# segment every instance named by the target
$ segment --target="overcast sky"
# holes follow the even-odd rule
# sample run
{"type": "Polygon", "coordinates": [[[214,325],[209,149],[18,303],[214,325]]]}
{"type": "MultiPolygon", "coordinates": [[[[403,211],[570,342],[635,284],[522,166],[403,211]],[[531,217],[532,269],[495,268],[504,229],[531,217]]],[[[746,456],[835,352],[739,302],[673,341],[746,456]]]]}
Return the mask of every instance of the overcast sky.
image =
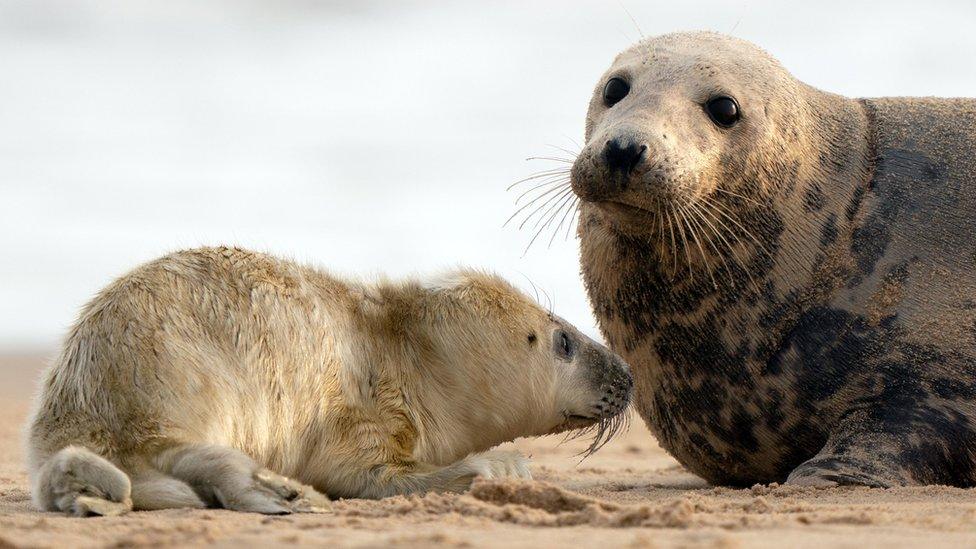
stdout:
{"type": "Polygon", "coordinates": [[[593,335],[596,331],[579,278],[576,241],[559,239],[548,249],[544,241],[522,256],[530,234],[501,226],[514,207],[507,185],[550,164],[524,161],[527,156],[553,154],[547,144],[570,148],[582,140],[584,112],[596,80],[618,52],[640,37],[678,30],[711,29],[747,38],[767,49],[803,80],[818,87],[853,96],[904,95],[976,96],[976,2],[930,2],[768,1],[568,2],[367,2],[152,0],[0,1],[0,348],[53,346],[93,292],[135,265],[171,250],[207,244],[235,244],[281,254],[352,275],[423,273],[458,264],[491,268],[525,287],[528,279],[555,296],[555,311],[593,335]]]}

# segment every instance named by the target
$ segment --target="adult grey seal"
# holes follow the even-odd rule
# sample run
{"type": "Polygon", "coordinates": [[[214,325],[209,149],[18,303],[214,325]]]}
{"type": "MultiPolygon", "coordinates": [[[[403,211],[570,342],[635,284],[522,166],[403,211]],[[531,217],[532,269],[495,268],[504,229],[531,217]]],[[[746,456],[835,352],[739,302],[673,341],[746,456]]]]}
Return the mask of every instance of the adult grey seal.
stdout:
{"type": "Polygon", "coordinates": [[[746,41],[712,33],[678,33],[647,39],[620,54],[598,84],[586,118],[586,142],[572,167],[571,186],[581,200],[579,230],[583,277],[603,335],[634,369],[636,407],[660,441],[683,465],[712,483],[731,485],[774,482],[819,485],[976,484],[976,101],[970,99],[906,98],[852,99],[824,92],[798,81],[770,55],[746,41]]]}

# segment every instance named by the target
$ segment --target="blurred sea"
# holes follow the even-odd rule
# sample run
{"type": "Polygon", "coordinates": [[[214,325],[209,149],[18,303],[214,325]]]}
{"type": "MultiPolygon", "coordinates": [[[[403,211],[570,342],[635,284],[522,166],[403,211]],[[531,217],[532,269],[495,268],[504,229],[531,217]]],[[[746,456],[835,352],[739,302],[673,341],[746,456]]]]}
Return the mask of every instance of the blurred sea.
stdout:
{"type": "Polygon", "coordinates": [[[670,1],[341,2],[228,0],[0,0],[0,349],[52,346],[95,291],[136,264],[177,248],[225,242],[270,251],[350,274],[420,274],[460,263],[490,268],[529,288],[528,279],[554,297],[556,311],[592,335],[597,333],[578,275],[576,242],[559,238],[548,249],[546,237],[522,257],[531,233],[501,227],[515,206],[508,184],[552,164],[524,161],[527,156],[557,153],[546,144],[574,149],[582,137],[584,112],[595,82],[616,53],[643,35],[706,28],[750,39],[770,51],[801,79],[818,87],[853,96],[904,95],[976,96],[976,3],[969,1],[891,2],[670,1]]]}

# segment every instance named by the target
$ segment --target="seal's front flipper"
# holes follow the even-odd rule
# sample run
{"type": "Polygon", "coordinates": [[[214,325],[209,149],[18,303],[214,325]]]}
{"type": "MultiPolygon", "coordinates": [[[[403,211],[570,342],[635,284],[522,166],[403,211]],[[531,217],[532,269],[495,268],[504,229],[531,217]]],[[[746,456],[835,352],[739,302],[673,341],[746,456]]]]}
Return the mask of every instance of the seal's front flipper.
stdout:
{"type": "Polygon", "coordinates": [[[788,476],[787,483],[796,485],[819,486],[856,485],[874,487],[886,487],[925,484],[972,485],[975,479],[971,457],[976,454],[976,432],[973,425],[954,407],[954,403],[943,401],[916,402],[911,405],[893,399],[884,405],[856,411],[847,415],[818,454],[800,465],[788,476]]]}
{"type": "Polygon", "coordinates": [[[882,462],[864,460],[850,456],[833,454],[819,454],[813,458],[801,464],[790,474],[787,480],[788,484],[805,486],[828,487],[843,485],[856,485],[880,488],[886,488],[897,485],[914,484],[899,474],[892,475],[892,469],[885,467],[882,462]]]}

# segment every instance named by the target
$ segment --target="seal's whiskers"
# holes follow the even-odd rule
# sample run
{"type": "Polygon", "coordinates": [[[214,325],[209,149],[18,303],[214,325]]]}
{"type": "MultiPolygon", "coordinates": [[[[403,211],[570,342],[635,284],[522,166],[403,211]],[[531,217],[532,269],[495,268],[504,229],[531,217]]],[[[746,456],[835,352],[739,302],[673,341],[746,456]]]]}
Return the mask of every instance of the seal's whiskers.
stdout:
{"type": "MultiPolygon", "coordinates": [[[[572,197],[572,190],[567,188],[558,194],[551,200],[547,201],[546,204],[550,204],[548,208],[537,219],[531,230],[544,229],[549,222],[558,212],[558,208],[572,197]],[[545,220],[545,225],[540,226],[543,222],[545,220]]],[[[519,225],[520,230],[525,224],[524,220],[523,223],[519,225]]],[[[543,208],[540,205],[540,210],[543,208]]]]}
{"type": "Polygon", "coordinates": [[[763,205],[759,202],[749,197],[719,187],[715,187],[714,191],[734,197],[751,203],[756,206],[762,207],[763,205]]]}
{"type": "Polygon", "coordinates": [[[724,204],[706,196],[700,196],[699,201],[704,205],[709,206],[717,213],[738,227],[741,231],[747,235],[760,250],[768,255],[772,255],[766,249],[761,240],[759,239],[734,217],[734,213],[724,204]]]}
{"type": "MultiPolygon", "coordinates": [[[[714,235],[728,247],[729,251],[738,262],[737,256],[735,250],[711,221],[702,211],[702,206],[694,202],[688,205],[690,211],[709,229],[703,231],[708,243],[722,262],[728,275],[730,284],[734,285],[735,281],[732,270],[725,256],[708,233],[710,231],[714,235]]],[[[751,275],[746,269],[746,273],[751,279],[751,275]]]]}
{"type": "Polygon", "coordinates": [[[504,223],[503,228],[524,212],[529,211],[518,225],[519,230],[525,228],[530,221],[535,221],[530,229],[534,233],[523,253],[523,256],[546,230],[556,223],[548,243],[550,248],[565,224],[567,241],[579,213],[579,200],[572,191],[570,175],[572,166],[578,153],[565,148],[553,145],[547,145],[569,155],[568,157],[556,156],[532,156],[526,160],[542,160],[561,163],[566,165],[537,172],[510,185],[506,190],[510,190],[525,183],[533,182],[532,186],[520,194],[514,202],[517,207],[524,199],[529,198],[504,223]]]}
{"type": "Polygon", "coordinates": [[[503,225],[504,227],[522,212],[543,198],[549,196],[549,198],[539,206],[523,220],[519,227],[520,230],[527,221],[549,202],[558,198],[560,192],[565,190],[568,185],[568,182],[564,184],[556,186],[543,192],[519,208],[507,219],[503,225]],[[554,197],[553,193],[557,193],[554,197]]]}
{"type": "MultiPolygon", "coordinates": [[[[546,219],[545,223],[538,227],[538,229],[524,250],[523,255],[528,252],[532,245],[545,229],[550,225],[564,205],[570,201],[574,195],[571,188],[568,188],[565,192],[559,196],[563,199],[561,201],[557,202],[544,213],[539,219],[546,219]]],[[[539,224],[539,221],[537,221],[536,226],[532,226],[534,231],[539,224]]]]}
{"type": "Polygon", "coordinates": [[[566,204],[565,208],[565,212],[560,220],[559,224],[558,224],[553,232],[548,244],[550,248],[556,237],[559,233],[569,214],[573,212],[573,208],[577,200],[575,196],[576,195],[572,195],[571,200],[566,204]]]}
{"type": "Polygon", "coordinates": [[[675,218],[681,220],[678,224],[678,231],[682,241],[682,247],[685,253],[688,269],[690,281],[694,281],[694,272],[689,249],[687,236],[684,229],[686,221],[680,209],[672,208],[672,212],[675,216],[675,218]]]}
{"type": "MultiPolygon", "coordinates": [[[[571,170],[569,167],[560,167],[536,172],[531,175],[524,178],[513,183],[506,188],[506,191],[509,191],[517,186],[525,183],[547,177],[558,176],[563,175],[568,176],[571,170]]],[[[531,160],[532,158],[527,159],[531,160]]]]}
{"type": "Polygon", "coordinates": [[[561,185],[566,183],[566,177],[563,175],[555,175],[557,176],[552,176],[548,179],[531,187],[527,190],[521,193],[515,200],[515,204],[518,205],[525,196],[543,187],[554,185],[561,185]]]}
{"type": "MultiPolygon", "coordinates": [[[[712,223],[712,221],[718,224],[728,232],[732,231],[725,222],[713,212],[708,204],[697,202],[692,205],[698,212],[699,217],[712,227],[714,233],[724,244],[727,248],[733,259],[741,268],[749,280],[751,285],[756,292],[760,291],[759,285],[756,282],[748,266],[741,258],[738,251],[733,245],[725,236],[721,230],[712,223]]],[[[730,280],[734,285],[734,280],[730,271],[730,280]]],[[[716,249],[717,254],[724,259],[724,254],[719,253],[716,249]]]]}
{"type": "Polygon", "coordinates": [[[701,242],[701,237],[695,229],[696,225],[703,233],[704,231],[698,223],[694,216],[690,215],[689,209],[685,206],[681,206],[680,208],[685,219],[687,219],[689,233],[692,237],[701,255],[707,271],[712,282],[714,288],[718,288],[708,257],[701,242]]]}
{"type": "Polygon", "coordinates": [[[566,230],[565,240],[569,239],[572,228],[576,222],[579,211],[579,205],[580,201],[578,197],[575,197],[572,206],[573,212],[566,230]]]}

